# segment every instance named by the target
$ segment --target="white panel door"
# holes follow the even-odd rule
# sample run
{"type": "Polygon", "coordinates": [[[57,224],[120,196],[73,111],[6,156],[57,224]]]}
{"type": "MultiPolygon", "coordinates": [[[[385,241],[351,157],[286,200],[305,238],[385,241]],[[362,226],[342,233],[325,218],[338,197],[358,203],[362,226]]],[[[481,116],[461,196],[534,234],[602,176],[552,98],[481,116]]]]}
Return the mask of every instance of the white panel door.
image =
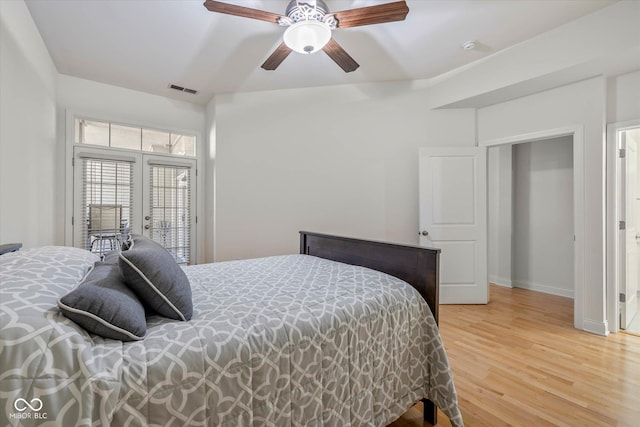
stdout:
{"type": "Polygon", "coordinates": [[[439,148],[421,148],[419,154],[419,201],[420,245],[441,248],[440,271],[440,304],[486,304],[488,300],[487,257],[487,218],[486,147],[461,147],[439,148]]]}
{"type": "Polygon", "coordinates": [[[622,160],[621,175],[621,210],[625,223],[625,229],[620,231],[621,269],[620,273],[622,288],[621,292],[625,295],[620,307],[621,319],[621,328],[627,329],[638,309],[638,301],[637,294],[639,285],[637,241],[638,229],[636,208],[637,188],[637,169],[638,157],[636,141],[622,137],[622,147],[625,151],[625,156],[622,160]]]}

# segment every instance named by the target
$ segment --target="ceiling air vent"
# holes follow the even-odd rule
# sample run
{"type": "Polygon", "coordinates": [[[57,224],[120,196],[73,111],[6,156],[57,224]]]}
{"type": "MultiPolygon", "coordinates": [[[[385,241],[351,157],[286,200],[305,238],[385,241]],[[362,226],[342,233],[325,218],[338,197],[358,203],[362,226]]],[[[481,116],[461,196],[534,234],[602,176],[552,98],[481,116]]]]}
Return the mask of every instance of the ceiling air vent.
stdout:
{"type": "Polygon", "coordinates": [[[197,90],[187,88],[173,84],[171,84],[168,86],[172,89],[187,93],[192,94],[197,94],[197,90]]]}

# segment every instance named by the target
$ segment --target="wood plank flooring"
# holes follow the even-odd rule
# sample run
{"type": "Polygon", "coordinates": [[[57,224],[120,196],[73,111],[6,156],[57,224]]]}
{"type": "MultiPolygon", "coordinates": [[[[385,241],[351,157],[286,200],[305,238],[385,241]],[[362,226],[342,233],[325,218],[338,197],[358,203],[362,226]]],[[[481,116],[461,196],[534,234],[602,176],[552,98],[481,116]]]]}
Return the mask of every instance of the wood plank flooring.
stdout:
{"type": "MultiPolygon", "coordinates": [[[[511,289],[491,285],[490,290],[490,304],[476,306],[440,305],[440,331],[450,359],[462,414],[466,426],[619,426],[640,427],[640,336],[621,333],[603,337],[573,329],[573,300],[522,289],[511,289]]],[[[419,403],[393,423],[392,427],[422,427],[422,408],[419,403]]],[[[438,426],[450,426],[448,418],[439,411],[438,426]]]]}

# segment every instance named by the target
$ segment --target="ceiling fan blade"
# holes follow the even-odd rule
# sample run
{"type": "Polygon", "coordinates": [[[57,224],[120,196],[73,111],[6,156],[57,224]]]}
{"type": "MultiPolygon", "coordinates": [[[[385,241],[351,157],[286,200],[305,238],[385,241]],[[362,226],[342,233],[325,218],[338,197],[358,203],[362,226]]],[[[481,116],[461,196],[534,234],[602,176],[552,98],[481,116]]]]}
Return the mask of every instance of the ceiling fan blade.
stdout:
{"type": "Polygon", "coordinates": [[[323,47],[323,51],[347,73],[354,71],[359,67],[359,64],[337,43],[332,37],[327,44],[323,47]]]}
{"type": "Polygon", "coordinates": [[[204,5],[209,11],[232,15],[265,21],[274,23],[278,23],[280,15],[274,13],[231,4],[214,0],[205,0],[204,5]]]}
{"type": "Polygon", "coordinates": [[[262,65],[261,67],[266,70],[275,70],[286,58],[292,51],[283,41],[262,65]]]}
{"type": "Polygon", "coordinates": [[[409,9],[405,1],[397,1],[390,3],[342,11],[333,13],[338,22],[337,28],[344,28],[383,23],[389,22],[400,21],[404,20],[409,11],[409,9]]]}

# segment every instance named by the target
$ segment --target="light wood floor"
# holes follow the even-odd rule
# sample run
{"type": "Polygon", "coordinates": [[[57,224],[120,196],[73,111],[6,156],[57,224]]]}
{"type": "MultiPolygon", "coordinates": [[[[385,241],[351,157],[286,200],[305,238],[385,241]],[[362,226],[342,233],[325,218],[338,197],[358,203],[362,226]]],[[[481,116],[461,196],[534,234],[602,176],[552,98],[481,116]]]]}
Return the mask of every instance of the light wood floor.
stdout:
{"type": "MultiPolygon", "coordinates": [[[[640,336],[619,333],[604,337],[579,331],[573,328],[573,300],[522,289],[512,289],[490,286],[490,304],[483,306],[440,305],[440,331],[450,359],[462,414],[466,426],[623,426],[640,427],[640,336]]],[[[421,405],[417,405],[390,426],[395,427],[422,427],[421,405]]],[[[439,411],[438,426],[451,426],[447,417],[439,411]]]]}

